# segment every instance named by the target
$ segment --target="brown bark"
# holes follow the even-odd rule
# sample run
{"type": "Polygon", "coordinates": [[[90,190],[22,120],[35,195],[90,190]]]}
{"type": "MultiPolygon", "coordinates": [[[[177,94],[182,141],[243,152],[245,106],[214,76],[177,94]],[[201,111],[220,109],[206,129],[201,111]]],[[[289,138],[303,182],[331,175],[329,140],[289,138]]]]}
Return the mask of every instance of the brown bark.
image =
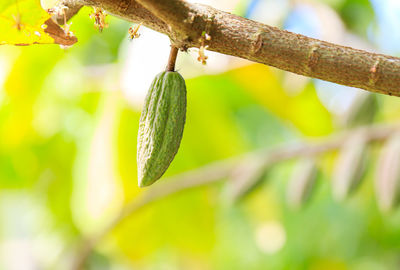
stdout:
{"type": "MultiPolygon", "coordinates": [[[[337,45],[286,31],[215,9],[208,6],[197,4],[190,4],[181,0],[78,0],[74,3],[101,7],[110,13],[132,22],[141,22],[146,26],[169,36],[174,45],[184,50],[191,47],[198,47],[207,45],[209,50],[250,60],[302,75],[349,86],[361,88],[373,92],[391,95],[400,96],[400,58],[368,52],[348,47],[337,45]],[[204,32],[211,36],[211,40],[204,40],[204,32]]],[[[75,1],[67,0],[68,4],[75,1]]]]}

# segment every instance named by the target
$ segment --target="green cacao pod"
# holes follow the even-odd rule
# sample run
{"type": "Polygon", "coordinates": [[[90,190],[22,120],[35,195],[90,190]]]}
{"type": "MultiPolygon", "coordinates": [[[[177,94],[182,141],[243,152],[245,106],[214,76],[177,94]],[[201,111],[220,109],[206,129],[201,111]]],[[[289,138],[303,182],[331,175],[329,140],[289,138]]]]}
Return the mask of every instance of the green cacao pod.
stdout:
{"type": "Polygon", "coordinates": [[[384,212],[388,212],[396,207],[400,205],[400,136],[400,132],[395,132],[385,143],[383,147],[379,156],[376,171],[376,175],[375,190],[376,196],[380,210],[384,212]]]}
{"type": "Polygon", "coordinates": [[[289,206],[293,209],[298,209],[302,206],[310,199],[314,192],[316,188],[316,184],[318,175],[318,166],[316,160],[311,158],[305,158],[300,160],[299,160],[297,165],[292,174],[291,178],[287,187],[287,201],[289,206]]]}
{"type": "Polygon", "coordinates": [[[178,150],[182,138],[186,115],[186,88],[184,78],[177,72],[165,71],[158,74],[153,81],[146,97],[144,107],[141,116],[139,126],[137,159],[138,169],[138,183],[139,187],[149,186],[162,176],[169,166],[178,150]]]}
{"type": "Polygon", "coordinates": [[[368,146],[367,135],[363,129],[359,131],[354,131],[341,148],[333,173],[332,185],[333,191],[333,197],[338,201],[343,201],[349,197],[359,186],[367,169],[368,162],[368,146]]]}

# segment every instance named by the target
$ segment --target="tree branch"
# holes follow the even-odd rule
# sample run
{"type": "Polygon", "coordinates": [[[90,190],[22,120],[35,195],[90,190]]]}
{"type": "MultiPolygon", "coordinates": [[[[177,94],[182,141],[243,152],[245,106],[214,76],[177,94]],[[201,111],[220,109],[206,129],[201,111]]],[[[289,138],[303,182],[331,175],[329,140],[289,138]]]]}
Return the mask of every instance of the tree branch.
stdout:
{"type": "Polygon", "coordinates": [[[174,36],[174,33],[170,27],[163,21],[159,18],[154,15],[140,4],[136,1],[132,0],[100,0],[102,1],[94,0],[64,0],[69,2],[73,1],[77,1],[79,4],[83,3],[86,5],[88,5],[102,8],[112,15],[122,18],[122,19],[136,23],[141,23],[145,26],[161,33],[165,34],[169,36],[174,36]]]}
{"type": "MultiPolygon", "coordinates": [[[[188,189],[214,183],[231,176],[232,172],[239,166],[246,162],[251,162],[255,160],[260,160],[264,162],[264,166],[270,166],[277,163],[299,157],[314,156],[340,148],[355,132],[363,132],[367,143],[385,140],[400,129],[400,124],[383,124],[372,126],[364,127],[327,137],[317,141],[306,143],[305,142],[280,146],[273,149],[257,151],[246,155],[215,162],[195,170],[164,179],[156,185],[149,187],[139,198],[135,198],[125,206],[117,217],[113,220],[98,234],[88,239],[83,240],[79,249],[79,252],[73,265],[72,270],[81,270],[91,252],[98,242],[117,226],[121,224],[127,218],[145,207],[151,203],[188,189]]],[[[255,178],[242,178],[248,180],[247,182],[233,183],[229,183],[235,185],[234,196],[239,197],[258,183],[254,182],[255,178]]]]}
{"type": "MultiPolygon", "coordinates": [[[[177,32],[185,38],[188,34],[193,32],[192,24],[194,22],[196,11],[191,9],[191,5],[184,1],[176,0],[161,1],[157,0],[136,0],[152,13],[173,28],[177,32]]],[[[196,29],[201,32],[205,29],[196,29]]],[[[194,33],[198,36],[199,37],[198,33],[194,33]]]]}
{"type": "MultiPolygon", "coordinates": [[[[208,6],[197,4],[191,4],[181,0],[75,0],[76,3],[100,7],[128,21],[141,22],[146,26],[169,36],[174,45],[184,50],[193,47],[199,47],[207,45],[209,50],[250,60],[302,75],[320,79],[344,85],[361,88],[372,92],[400,96],[400,58],[363,51],[322,41],[286,31],[218,10],[208,6]],[[208,34],[212,39],[204,39],[204,33],[208,34]]],[[[65,0],[70,3],[75,1],[65,0]]]]}

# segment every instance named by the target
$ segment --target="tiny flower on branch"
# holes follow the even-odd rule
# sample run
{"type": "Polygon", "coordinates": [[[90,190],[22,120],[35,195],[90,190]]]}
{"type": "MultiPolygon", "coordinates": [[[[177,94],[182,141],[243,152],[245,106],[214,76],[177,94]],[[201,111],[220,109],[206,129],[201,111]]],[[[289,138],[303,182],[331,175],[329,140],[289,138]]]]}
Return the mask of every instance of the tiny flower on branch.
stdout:
{"type": "Polygon", "coordinates": [[[141,23],[138,24],[129,28],[128,32],[130,40],[132,40],[136,38],[139,38],[140,37],[140,33],[138,33],[138,31],[140,27],[143,24],[141,23]]]}
{"type": "Polygon", "coordinates": [[[105,19],[107,15],[103,9],[95,7],[93,13],[89,14],[90,18],[95,20],[94,25],[101,33],[104,28],[108,27],[108,25],[105,21],[105,19]]]}
{"type": "Polygon", "coordinates": [[[208,56],[205,55],[205,51],[208,47],[208,45],[205,45],[205,42],[211,40],[211,36],[204,31],[203,31],[201,36],[199,39],[199,40],[201,43],[201,45],[199,49],[199,57],[196,59],[204,65],[206,64],[206,60],[208,59],[208,56]]]}

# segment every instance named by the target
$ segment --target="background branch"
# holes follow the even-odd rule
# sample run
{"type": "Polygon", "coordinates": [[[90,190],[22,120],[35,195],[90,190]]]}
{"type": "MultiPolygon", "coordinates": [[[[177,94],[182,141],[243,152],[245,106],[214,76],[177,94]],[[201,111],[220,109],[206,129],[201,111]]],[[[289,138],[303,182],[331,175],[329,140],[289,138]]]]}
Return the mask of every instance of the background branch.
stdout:
{"type": "MultiPolygon", "coordinates": [[[[359,128],[355,130],[351,130],[321,139],[322,140],[307,143],[303,142],[299,143],[280,146],[273,149],[258,151],[241,156],[219,161],[194,170],[171,177],[165,178],[160,182],[148,188],[139,197],[134,199],[125,206],[117,217],[113,220],[98,234],[88,239],[83,240],[79,249],[78,255],[73,265],[72,270],[79,270],[83,269],[85,262],[95,246],[102,239],[111,231],[129,217],[151,203],[188,189],[214,183],[231,176],[233,171],[239,166],[255,160],[266,166],[270,166],[277,163],[295,158],[315,156],[321,154],[340,148],[355,132],[364,133],[365,137],[367,143],[378,141],[385,140],[400,129],[400,123],[393,124],[377,125],[359,128]]],[[[259,178],[242,178],[249,182],[229,183],[235,185],[233,196],[237,198],[244,194],[254,186],[258,184],[259,178]]]]}

